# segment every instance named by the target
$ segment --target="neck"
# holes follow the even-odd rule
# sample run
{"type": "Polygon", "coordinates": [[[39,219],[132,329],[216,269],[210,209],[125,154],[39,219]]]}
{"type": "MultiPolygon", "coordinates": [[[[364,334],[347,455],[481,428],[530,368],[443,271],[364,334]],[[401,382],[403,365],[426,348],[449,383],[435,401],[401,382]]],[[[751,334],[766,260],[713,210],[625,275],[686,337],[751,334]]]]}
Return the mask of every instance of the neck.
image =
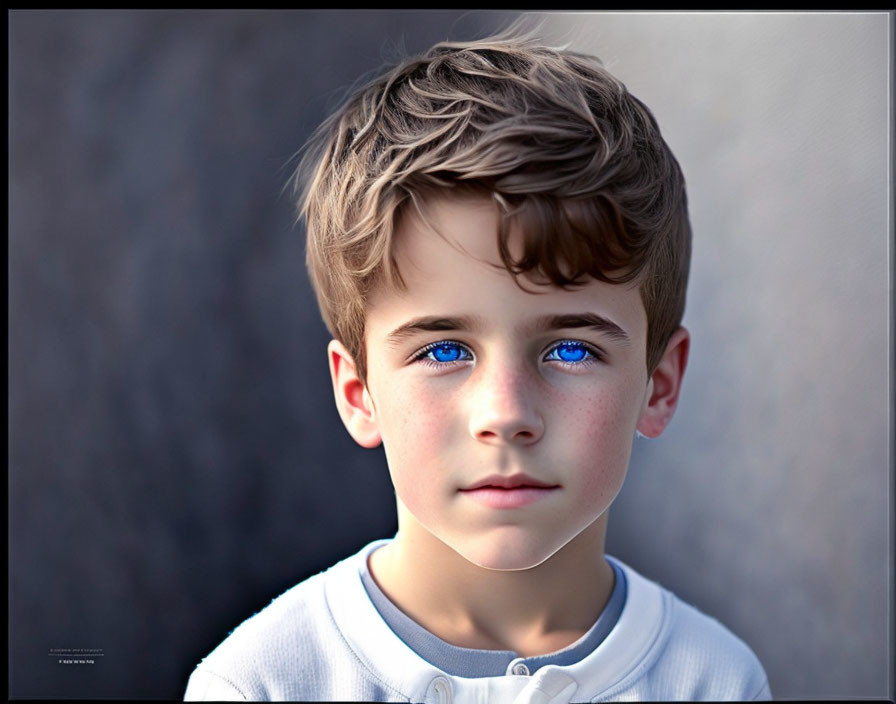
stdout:
{"type": "Polygon", "coordinates": [[[608,601],[614,585],[613,570],[603,557],[607,512],[542,564],[523,570],[496,570],[483,568],[467,560],[428,531],[399,506],[399,530],[394,540],[371,555],[368,563],[371,574],[386,596],[413,620],[443,640],[459,647],[514,651],[525,657],[556,651],[576,641],[594,624],[608,601]]]}

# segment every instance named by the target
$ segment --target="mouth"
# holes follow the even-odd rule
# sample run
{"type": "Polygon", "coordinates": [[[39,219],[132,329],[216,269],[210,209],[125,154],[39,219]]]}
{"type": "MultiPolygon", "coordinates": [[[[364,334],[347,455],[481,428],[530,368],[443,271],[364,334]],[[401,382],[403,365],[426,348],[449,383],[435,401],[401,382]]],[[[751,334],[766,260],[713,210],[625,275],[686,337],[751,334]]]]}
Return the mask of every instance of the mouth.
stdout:
{"type": "Polygon", "coordinates": [[[490,508],[503,509],[521,508],[541,500],[561,487],[557,484],[550,484],[521,474],[506,476],[494,475],[479,481],[470,486],[460,490],[461,493],[477,502],[490,508]]]}
{"type": "Polygon", "coordinates": [[[491,475],[459,491],[466,492],[483,489],[514,490],[526,488],[545,489],[559,488],[559,484],[552,484],[541,481],[524,474],[516,474],[512,475],[491,475]]]}

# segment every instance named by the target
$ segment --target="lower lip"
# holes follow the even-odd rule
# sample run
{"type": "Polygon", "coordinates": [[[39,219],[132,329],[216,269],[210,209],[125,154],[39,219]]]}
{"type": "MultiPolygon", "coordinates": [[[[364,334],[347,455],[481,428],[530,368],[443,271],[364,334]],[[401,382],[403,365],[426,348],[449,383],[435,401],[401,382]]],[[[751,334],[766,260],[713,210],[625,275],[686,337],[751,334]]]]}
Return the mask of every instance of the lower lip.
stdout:
{"type": "Polygon", "coordinates": [[[491,508],[502,508],[506,509],[523,507],[534,503],[545,497],[559,487],[538,488],[534,487],[523,487],[508,489],[504,489],[492,487],[486,487],[478,489],[461,491],[475,501],[491,508]]]}

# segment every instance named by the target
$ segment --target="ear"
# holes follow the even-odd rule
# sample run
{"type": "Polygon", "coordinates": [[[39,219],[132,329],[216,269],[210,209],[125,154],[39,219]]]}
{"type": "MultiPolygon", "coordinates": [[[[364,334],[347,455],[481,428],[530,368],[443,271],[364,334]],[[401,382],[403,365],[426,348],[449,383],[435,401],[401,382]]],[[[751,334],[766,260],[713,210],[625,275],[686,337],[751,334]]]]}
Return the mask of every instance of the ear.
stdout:
{"type": "Polygon", "coordinates": [[[334,339],[328,344],[328,358],[337,409],[344,424],[349,433],[358,444],[366,448],[376,448],[381,442],[381,437],[375,421],[375,408],[365,385],[359,377],[354,360],[342,343],[334,339]]]}
{"type": "Polygon", "coordinates": [[[637,430],[644,435],[651,438],[657,437],[663,432],[670,422],[677,406],[682,381],[687,363],[690,339],[688,331],[680,326],[671,337],[663,355],[649,380],[646,396],[637,425],[637,430]]]}

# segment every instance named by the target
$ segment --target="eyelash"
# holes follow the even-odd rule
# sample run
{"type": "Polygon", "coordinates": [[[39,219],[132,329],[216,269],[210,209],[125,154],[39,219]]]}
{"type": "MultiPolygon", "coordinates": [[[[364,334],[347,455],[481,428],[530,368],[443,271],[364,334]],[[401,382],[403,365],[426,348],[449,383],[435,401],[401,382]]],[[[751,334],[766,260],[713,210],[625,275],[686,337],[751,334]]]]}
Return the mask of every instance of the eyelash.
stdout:
{"type": "MultiPolygon", "coordinates": [[[[559,362],[564,368],[578,368],[604,361],[604,356],[600,350],[585,343],[577,340],[560,340],[549,349],[545,356],[545,361],[559,362]],[[547,357],[563,347],[572,348],[576,350],[581,350],[587,354],[580,361],[571,361],[559,359],[547,359],[547,357]]],[[[435,368],[445,368],[473,359],[472,354],[466,346],[459,342],[451,340],[442,340],[427,345],[414,355],[413,360],[435,368]],[[456,348],[462,352],[458,356],[465,353],[468,358],[442,361],[430,358],[430,354],[440,347],[447,347],[456,348]]]]}

